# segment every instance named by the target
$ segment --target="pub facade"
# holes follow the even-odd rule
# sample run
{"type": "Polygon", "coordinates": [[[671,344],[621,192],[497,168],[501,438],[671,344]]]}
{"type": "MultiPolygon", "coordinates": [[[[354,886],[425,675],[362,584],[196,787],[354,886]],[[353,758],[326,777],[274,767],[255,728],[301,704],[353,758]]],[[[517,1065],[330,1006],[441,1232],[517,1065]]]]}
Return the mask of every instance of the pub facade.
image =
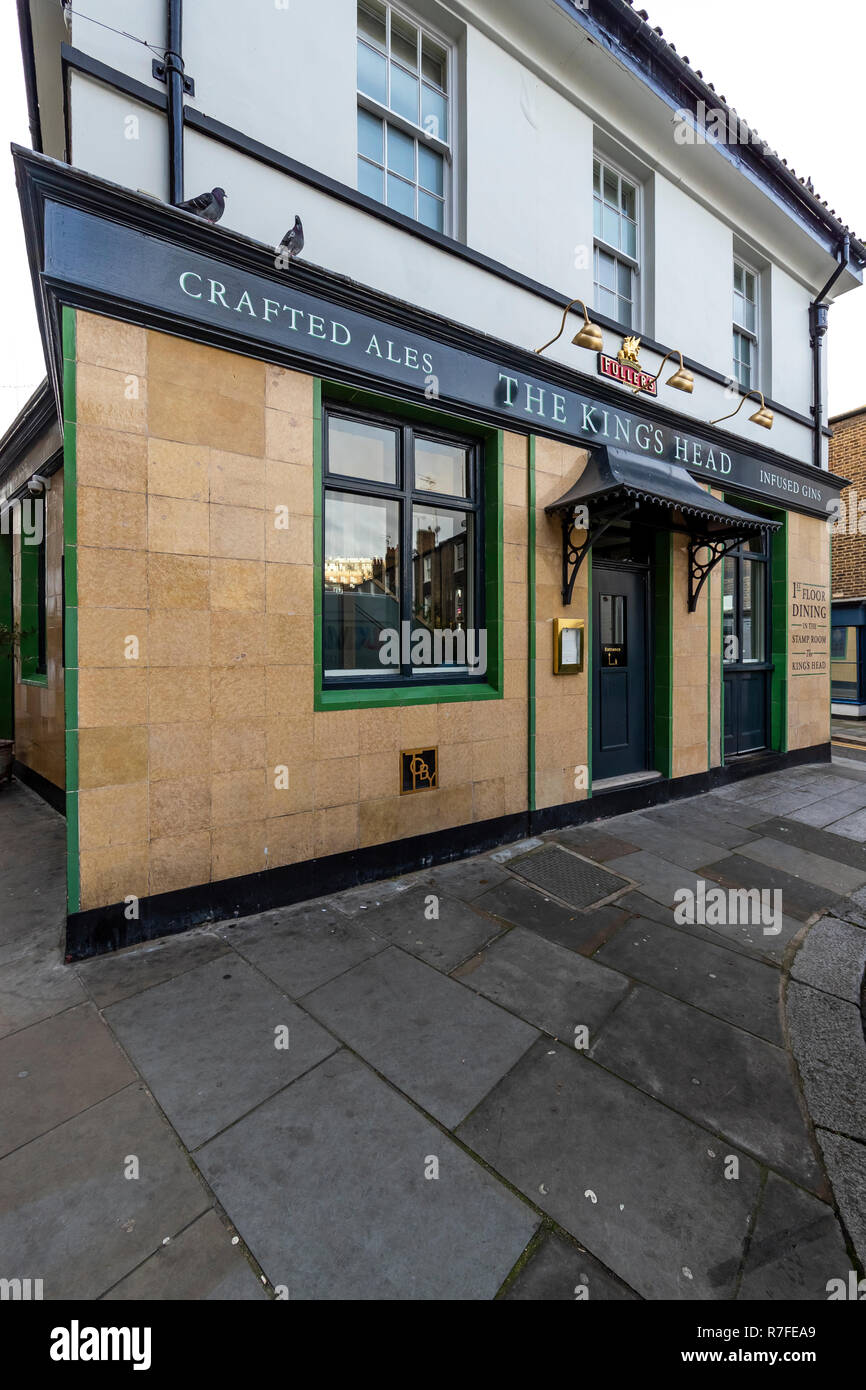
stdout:
{"type": "Polygon", "coordinates": [[[35,150],[13,151],[49,378],[0,443],[0,512],[12,583],[0,598],[22,635],[6,704],[18,772],[67,814],[70,958],[444,861],[542,830],[687,795],[775,766],[830,758],[830,522],[845,480],[828,471],[823,344],[830,299],[860,284],[866,249],[819,199],[625,1],[405,5],[372,1],[251,10],[242,33],[212,22],[216,5],[157,1],[112,6],[104,27],[70,16],[68,31],[36,0],[21,9],[35,150]],[[226,190],[226,213],[215,225],[175,204],[211,186],[226,190]],[[45,526],[35,559],[24,500],[40,502],[45,526]],[[703,123],[721,108],[738,143],[710,138],[703,123]],[[300,213],[307,245],[292,259],[281,239],[300,213]],[[161,64],[129,34],[170,49],[161,64]]]}

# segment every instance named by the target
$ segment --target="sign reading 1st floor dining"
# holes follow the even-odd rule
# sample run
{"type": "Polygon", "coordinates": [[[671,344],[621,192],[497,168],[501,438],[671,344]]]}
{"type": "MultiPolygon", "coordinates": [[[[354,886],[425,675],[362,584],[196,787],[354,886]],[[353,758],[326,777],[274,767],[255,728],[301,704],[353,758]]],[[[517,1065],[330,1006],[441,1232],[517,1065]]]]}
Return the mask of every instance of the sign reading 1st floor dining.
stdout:
{"type": "Polygon", "coordinates": [[[625,408],[621,409],[535,375],[523,373],[478,353],[466,350],[295,288],[289,271],[272,277],[241,269],[100,216],[48,200],[45,207],[45,273],[61,296],[64,286],[94,290],[104,296],[230,333],[236,351],[249,341],[293,352],[302,366],[318,373],[329,369],[349,380],[368,379],[369,390],[390,382],[438,405],[480,410],[495,417],[503,427],[563,437],[575,443],[611,444],[668,463],[679,463],[714,487],[742,491],[795,510],[827,516],[841,488],[830,478],[806,465],[782,461],[770,463],[746,453],[732,440],[724,445],[625,408]]]}

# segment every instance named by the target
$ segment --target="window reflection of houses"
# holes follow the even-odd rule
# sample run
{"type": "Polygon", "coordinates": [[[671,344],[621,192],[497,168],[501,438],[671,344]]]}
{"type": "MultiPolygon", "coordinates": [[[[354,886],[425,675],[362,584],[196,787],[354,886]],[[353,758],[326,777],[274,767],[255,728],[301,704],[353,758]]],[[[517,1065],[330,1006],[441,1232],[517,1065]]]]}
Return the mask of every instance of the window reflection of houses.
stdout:
{"type": "Polygon", "coordinates": [[[465,532],[452,537],[440,538],[438,530],[427,528],[416,530],[413,560],[413,612],[417,622],[434,629],[460,629],[466,625],[466,600],[467,588],[465,532]]]}

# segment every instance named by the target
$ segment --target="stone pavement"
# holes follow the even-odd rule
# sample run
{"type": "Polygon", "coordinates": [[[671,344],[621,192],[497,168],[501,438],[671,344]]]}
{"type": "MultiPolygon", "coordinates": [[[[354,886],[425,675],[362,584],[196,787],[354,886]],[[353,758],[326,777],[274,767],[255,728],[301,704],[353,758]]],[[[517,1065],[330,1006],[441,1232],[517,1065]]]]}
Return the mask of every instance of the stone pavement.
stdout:
{"type": "Polygon", "coordinates": [[[743,781],[696,799],[556,833],[493,853],[245,920],[227,922],[71,967],[61,964],[63,821],[18,783],[0,798],[0,1278],[42,1278],[45,1298],[126,1299],[557,1299],[816,1300],[866,1258],[866,1053],[860,1009],[866,950],[866,766],[848,760],[743,781]],[[782,890],[778,916],[729,925],[674,920],[675,893],[746,889],[782,890]],[[553,848],[552,863],[607,901],[582,911],[536,886],[553,848]]]}

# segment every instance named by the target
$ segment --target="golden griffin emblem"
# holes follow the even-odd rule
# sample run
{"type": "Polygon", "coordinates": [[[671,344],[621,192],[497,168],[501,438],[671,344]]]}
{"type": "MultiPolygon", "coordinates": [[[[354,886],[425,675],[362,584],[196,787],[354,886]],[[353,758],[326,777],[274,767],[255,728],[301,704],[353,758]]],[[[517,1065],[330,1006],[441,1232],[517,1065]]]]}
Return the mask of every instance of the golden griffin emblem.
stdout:
{"type": "Polygon", "coordinates": [[[622,346],[617,355],[617,359],[622,363],[634,366],[640,366],[639,359],[639,354],[641,339],[635,336],[625,336],[622,346]]]}

